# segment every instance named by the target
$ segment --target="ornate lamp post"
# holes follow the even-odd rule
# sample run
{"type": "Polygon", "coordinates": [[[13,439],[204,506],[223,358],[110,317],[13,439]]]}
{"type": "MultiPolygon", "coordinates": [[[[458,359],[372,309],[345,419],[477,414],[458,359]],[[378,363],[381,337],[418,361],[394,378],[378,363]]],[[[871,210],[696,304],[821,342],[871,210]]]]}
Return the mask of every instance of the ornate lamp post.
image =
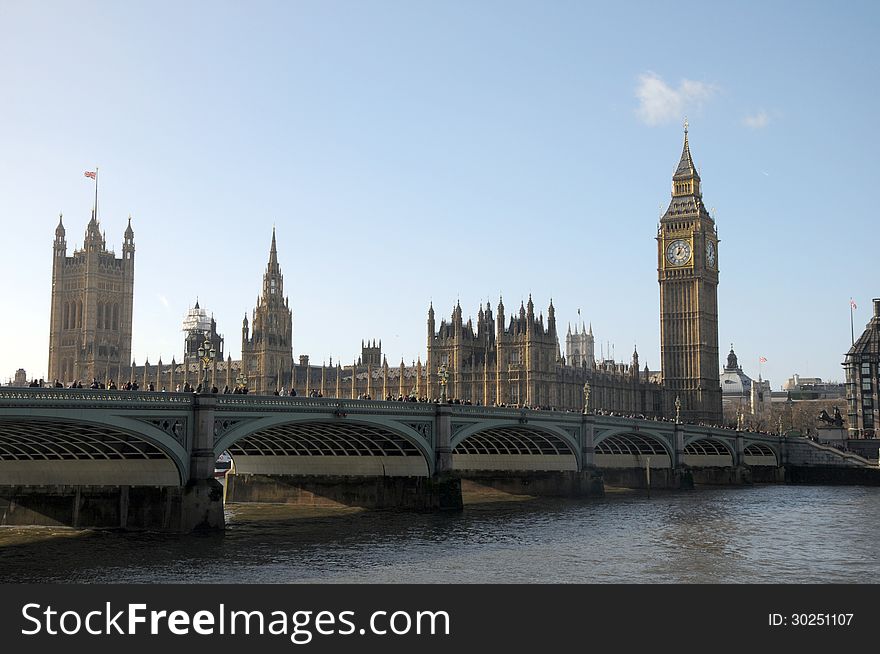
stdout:
{"type": "Polygon", "coordinates": [[[587,415],[590,411],[589,403],[591,392],[591,388],[589,382],[585,382],[583,387],[584,403],[584,408],[583,413],[587,415]]]}
{"type": "Polygon", "coordinates": [[[438,369],[438,374],[440,382],[440,387],[441,395],[440,399],[441,403],[446,403],[447,399],[447,392],[448,372],[446,364],[442,364],[438,369]]]}
{"type": "Polygon", "coordinates": [[[199,358],[203,363],[202,392],[207,394],[208,390],[207,382],[209,366],[217,354],[211,342],[208,337],[208,333],[206,330],[205,335],[205,342],[197,349],[197,354],[199,358]]]}
{"type": "Polygon", "coordinates": [[[246,389],[248,380],[246,374],[245,376],[244,370],[240,370],[238,375],[236,379],[236,386],[239,391],[243,393],[246,389]]]}
{"type": "Polygon", "coordinates": [[[675,411],[675,424],[681,424],[680,414],[681,406],[681,402],[679,396],[676,396],[674,401],[675,411]]]}

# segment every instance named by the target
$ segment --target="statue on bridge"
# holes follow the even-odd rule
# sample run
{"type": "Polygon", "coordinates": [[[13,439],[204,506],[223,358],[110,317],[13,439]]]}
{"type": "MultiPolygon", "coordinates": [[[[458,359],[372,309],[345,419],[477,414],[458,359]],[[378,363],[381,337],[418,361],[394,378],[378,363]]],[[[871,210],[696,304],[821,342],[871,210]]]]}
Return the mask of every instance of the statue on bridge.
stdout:
{"type": "Polygon", "coordinates": [[[838,407],[834,405],[833,410],[834,416],[829,416],[828,412],[824,409],[818,414],[818,420],[830,425],[837,427],[843,427],[843,419],[838,407]]]}

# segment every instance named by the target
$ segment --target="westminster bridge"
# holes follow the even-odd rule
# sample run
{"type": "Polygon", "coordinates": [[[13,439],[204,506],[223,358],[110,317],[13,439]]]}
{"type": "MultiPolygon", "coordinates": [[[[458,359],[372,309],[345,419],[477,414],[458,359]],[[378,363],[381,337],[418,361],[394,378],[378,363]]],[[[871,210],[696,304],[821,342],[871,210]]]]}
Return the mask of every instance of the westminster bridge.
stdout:
{"type": "Polygon", "coordinates": [[[871,467],[872,463],[856,455],[820,445],[797,435],[774,435],[639,418],[484,406],[326,398],[73,389],[0,388],[0,524],[58,524],[188,531],[199,527],[222,527],[224,494],[226,503],[250,501],[312,503],[325,500],[360,506],[423,509],[460,508],[462,480],[517,493],[577,497],[603,494],[605,483],[630,487],[683,487],[695,483],[749,483],[753,481],[783,481],[790,466],[871,467]],[[224,451],[233,457],[233,469],[224,488],[214,477],[215,462],[224,451]]]}

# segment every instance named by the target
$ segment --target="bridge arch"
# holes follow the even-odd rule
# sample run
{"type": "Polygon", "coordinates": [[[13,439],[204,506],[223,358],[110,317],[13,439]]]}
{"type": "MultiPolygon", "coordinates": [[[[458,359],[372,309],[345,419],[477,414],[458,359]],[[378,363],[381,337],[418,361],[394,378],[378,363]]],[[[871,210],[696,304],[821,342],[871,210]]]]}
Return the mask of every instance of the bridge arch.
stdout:
{"type": "Polygon", "coordinates": [[[744,446],[743,457],[743,461],[746,465],[755,466],[768,466],[779,467],[778,455],[770,445],[762,443],[750,443],[744,446]]]}
{"type": "Polygon", "coordinates": [[[636,432],[620,429],[604,433],[594,441],[595,450],[594,455],[595,464],[601,468],[644,468],[648,462],[651,468],[672,468],[672,453],[668,443],[661,437],[653,433],[641,431],[636,432]]]}
{"type": "Polygon", "coordinates": [[[575,438],[563,429],[550,425],[507,421],[474,424],[464,428],[454,435],[451,442],[453,470],[579,470],[581,466],[580,448],[575,438]]]}
{"type": "MultiPolygon", "coordinates": [[[[103,415],[100,421],[48,415],[38,416],[4,416],[0,421],[0,485],[17,486],[21,485],[180,486],[187,482],[189,470],[189,457],[183,446],[162,430],[143,421],[111,415],[103,415]]],[[[182,432],[181,439],[185,442],[186,434],[182,432]]]]}
{"type": "Polygon", "coordinates": [[[225,450],[231,454],[237,474],[294,475],[391,476],[431,476],[435,468],[433,448],[427,437],[412,427],[381,416],[350,418],[322,418],[313,414],[298,416],[286,413],[281,415],[244,422],[228,430],[215,443],[214,452],[217,457],[225,450]]]}
{"type": "Polygon", "coordinates": [[[735,455],[733,447],[723,439],[702,435],[686,440],[683,456],[685,465],[693,467],[729,467],[734,465],[735,455]]]}

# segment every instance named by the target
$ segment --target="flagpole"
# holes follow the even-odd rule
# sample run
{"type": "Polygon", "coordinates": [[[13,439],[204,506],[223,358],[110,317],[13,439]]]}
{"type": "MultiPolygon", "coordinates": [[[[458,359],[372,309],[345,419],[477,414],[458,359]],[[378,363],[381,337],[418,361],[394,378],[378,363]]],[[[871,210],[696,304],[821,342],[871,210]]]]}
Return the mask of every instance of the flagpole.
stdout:
{"type": "Polygon", "coordinates": [[[854,334],[853,311],[853,301],[851,297],[850,306],[851,329],[851,339],[853,345],[854,343],[854,334]]]}
{"type": "Polygon", "coordinates": [[[95,216],[96,222],[98,219],[98,211],[97,207],[98,201],[98,168],[96,165],[95,170],[95,216]]]}

